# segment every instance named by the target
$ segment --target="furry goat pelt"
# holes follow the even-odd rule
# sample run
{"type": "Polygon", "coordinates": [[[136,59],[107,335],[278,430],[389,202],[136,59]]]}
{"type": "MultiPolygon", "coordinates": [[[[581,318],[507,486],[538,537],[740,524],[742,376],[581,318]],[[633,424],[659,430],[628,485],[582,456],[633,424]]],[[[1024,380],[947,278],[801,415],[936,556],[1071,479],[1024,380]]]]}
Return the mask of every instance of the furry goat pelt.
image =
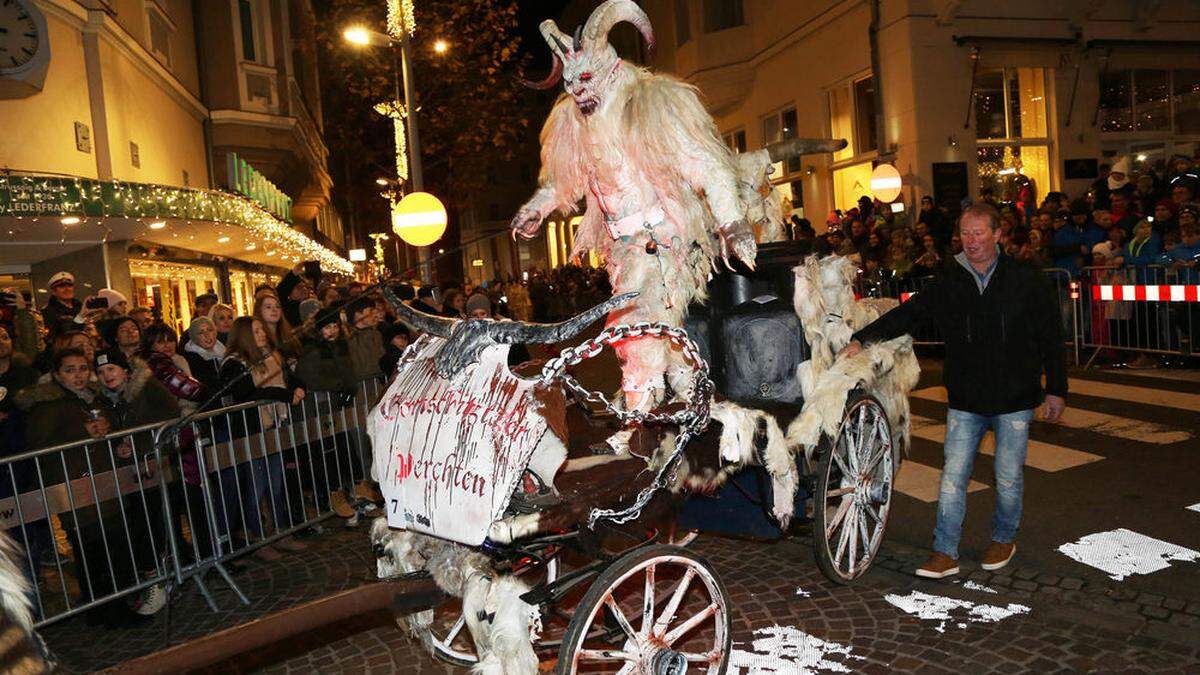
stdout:
{"type": "Polygon", "coordinates": [[[28,580],[16,562],[24,553],[20,548],[6,533],[0,532],[0,607],[0,672],[26,674],[50,672],[54,665],[41,638],[33,630],[34,619],[28,580]]]}
{"type": "Polygon", "coordinates": [[[912,350],[911,336],[902,337],[868,346],[855,356],[839,359],[829,368],[816,376],[810,392],[806,392],[804,408],[788,427],[786,441],[793,452],[803,450],[810,459],[822,435],[835,436],[841,422],[849,392],[859,387],[874,394],[886,410],[897,452],[905,450],[909,444],[910,422],[908,394],[919,379],[919,365],[912,350]]]}
{"type": "Polygon", "coordinates": [[[765,468],[772,481],[772,514],[785,529],[793,516],[794,495],[799,482],[797,468],[779,425],[773,416],[763,411],[741,407],[729,401],[722,401],[712,405],[711,417],[722,425],[719,447],[720,456],[724,463],[718,471],[687,475],[685,485],[692,490],[702,492],[714,492],[733,474],[748,465],[760,465],[765,468]]]}
{"type": "MultiPolygon", "coordinates": [[[[473,549],[447,541],[403,530],[388,528],[385,518],[377,518],[372,524],[370,536],[377,553],[377,572],[381,578],[422,570],[428,571],[441,591],[462,599],[462,611],[480,660],[472,671],[488,675],[523,675],[536,672],[538,663],[532,644],[536,631],[540,630],[539,609],[525,602],[519,597],[530,589],[527,585],[510,575],[499,575],[493,569],[488,558],[473,549]]],[[[402,624],[429,648],[430,627],[434,618],[434,610],[426,610],[401,619],[402,624]]]]}

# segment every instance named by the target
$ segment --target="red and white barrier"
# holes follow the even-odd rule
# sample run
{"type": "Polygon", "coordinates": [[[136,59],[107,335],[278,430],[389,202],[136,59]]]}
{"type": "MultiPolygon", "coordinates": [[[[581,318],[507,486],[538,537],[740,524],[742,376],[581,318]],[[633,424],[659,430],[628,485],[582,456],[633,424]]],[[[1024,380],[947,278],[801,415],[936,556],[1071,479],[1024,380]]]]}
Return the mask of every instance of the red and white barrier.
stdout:
{"type": "Polygon", "coordinates": [[[1110,301],[1172,302],[1200,302],[1200,285],[1096,285],[1092,286],[1092,296],[1093,300],[1110,301]]]}

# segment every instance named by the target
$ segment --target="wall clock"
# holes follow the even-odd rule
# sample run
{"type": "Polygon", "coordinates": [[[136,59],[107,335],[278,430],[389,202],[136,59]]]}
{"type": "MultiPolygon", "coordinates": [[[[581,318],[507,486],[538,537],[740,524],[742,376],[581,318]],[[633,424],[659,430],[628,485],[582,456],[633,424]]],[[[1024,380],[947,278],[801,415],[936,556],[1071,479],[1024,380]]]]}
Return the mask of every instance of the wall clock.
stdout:
{"type": "Polygon", "coordinates": [[[14,98],[28,96],[41,91],[49,65],[50,49],[46,20],[41,10],[30,0],[0,0],[0,98],[14,98]]]}

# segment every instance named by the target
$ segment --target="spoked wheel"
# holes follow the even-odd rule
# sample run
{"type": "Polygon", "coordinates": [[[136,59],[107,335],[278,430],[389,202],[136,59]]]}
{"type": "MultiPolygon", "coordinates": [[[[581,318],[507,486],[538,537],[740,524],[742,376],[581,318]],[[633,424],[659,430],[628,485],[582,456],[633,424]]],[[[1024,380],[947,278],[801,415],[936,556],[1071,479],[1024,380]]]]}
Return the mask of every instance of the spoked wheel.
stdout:
{"type": "Polygon", "coordinates": [[[700,530],[680,528],[676,522],[672,522],[661,530],[658,540],[664,544],[688,548],[700,535],[700,530]]]}
{"type": "Polygon", "coordinates": [[[860,391],[850,395],[836,438],[823,440],[818,469],[814,513],[813,543],[818,566],[826,577],[839,584],[851,584],[868,570],[883,540],[891,501],[895,471],[892,438],[886,412],[876,398],[860,391]]]}
{"type": "Polygon", "coordinates": [[[566,675],[600,673],[667,675],[686,672],[722,675],[728,667],[731,638],[731,619],[726,590],[707,562],[691,551],[670,545],[655,545],[634,551],[618,559],[596,578],[576,608],[559,651],[558,672],[566,675]]]}
{"type": "MultiPolygon", "coordinates": [[[[460,598],[453,598],[433,609],[433,621],[423,635],[424,640],[435,657],[446,662],[463,666],[474,666],[479,660],[476,648],[462,612],[462,603],[460,598]]],[[[544,565],[532,564],[517,568],[513,573],[532,587],[542,582],[549,583],[557,579],[559,570],[559,562],[557,557],[550,557],[544,565]]]]}

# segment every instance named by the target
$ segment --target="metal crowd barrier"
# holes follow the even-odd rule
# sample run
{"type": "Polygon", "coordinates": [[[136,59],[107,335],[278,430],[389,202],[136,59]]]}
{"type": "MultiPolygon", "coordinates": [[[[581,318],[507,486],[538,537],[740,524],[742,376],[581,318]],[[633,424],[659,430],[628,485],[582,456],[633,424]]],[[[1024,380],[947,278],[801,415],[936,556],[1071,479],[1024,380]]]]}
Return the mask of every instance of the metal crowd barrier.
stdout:
{"type": "Polygon", "coordinates": [[[1200,325],[1200,277],[1195,269],[1167,267],[1158,264],[1128,267],[1086,267],[1081,277],[1079,297],[1081,322],[1080,341],[1083,347],[1095,349],[1088,361],[1089,366],[1100,353],[1138,352],[1150,354],[1190,356],[1196,352],[1193,336],[1200,325]]]}
{"type": "MultiPolygon", "coordinates": [[[[1071,347],[1075,364],[1080,363],[1079,314],[1075,296],[1078,291],[1077,285],[1073,285],[1069,271],[1062,268],[1044,268],[1043,271],[1054,285],[1056,294],[1059,299],[1064,326],[1065,342],[1071,347]]],[[[917,277],[889,278],[873,280],[862,277],[857,281],[856,289],[861,297],[890,298],[904,302],[912,295],[920,291],[936,278],[932,275],[917,277]]],[[[926,346],[941,345],[943,340],[939,330],[934,325],[926,325],[921,327],[913,337],[914,344],[926,346]]]]}
{"type": "Polygon", "coordinates": [[[199,414],[183,427],[173,443],[156,448],[155,437],[173,421],[123,430],[104,437],[35,450],[0,459],[0,524],[25,550],[21,564],[33,585],[32,598],[39,628],[158,585],[168,588],[193,580],[213,611],[219,609],[204,580],[211,571],[219,574],[244,604],[249,602],[223,564],[334,516],[329,497],[337,490],[352,491],[355,484],[369,478],[371,453],[365,431],[366,413],[384,391],[383,378],[360,381],[353,395],[310,391],[299,405],[246,403],[199,414]]]}

